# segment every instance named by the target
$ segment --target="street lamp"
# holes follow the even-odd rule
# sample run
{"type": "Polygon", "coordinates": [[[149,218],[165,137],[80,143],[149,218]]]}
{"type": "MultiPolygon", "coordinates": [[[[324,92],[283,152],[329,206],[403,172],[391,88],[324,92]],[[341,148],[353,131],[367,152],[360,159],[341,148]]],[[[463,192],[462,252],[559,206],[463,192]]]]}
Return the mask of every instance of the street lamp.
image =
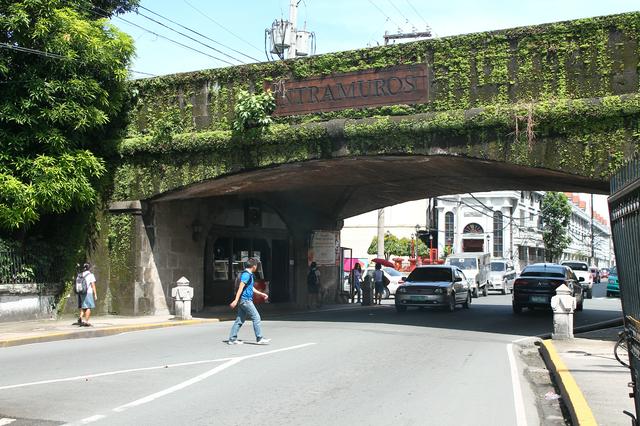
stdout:
{"type": "Polygon", "coordinates": [[[491,252],[490,247],[490,236],[488,233],[486,236],[486,248],[485,252],[489,253],[491,252]]]}

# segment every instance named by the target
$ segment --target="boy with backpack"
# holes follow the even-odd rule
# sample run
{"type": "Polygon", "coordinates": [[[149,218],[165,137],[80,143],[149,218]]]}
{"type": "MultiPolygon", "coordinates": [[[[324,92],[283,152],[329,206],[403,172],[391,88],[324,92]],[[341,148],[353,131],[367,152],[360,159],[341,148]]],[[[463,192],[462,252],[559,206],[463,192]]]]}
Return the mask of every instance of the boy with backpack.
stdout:
{"type": "Polygon", "coordinates": [[[307,277],[307,308],[310,309],[315,301],[316,307],[320,307],[321,305],[319,298],[320,288],[320,273],[317,267],[316,262],[312,262],[310,265],[307,277]]]}
{"type": "Polygon", "coordinates": [[[85,263],[81,271],[77,274],[74,286],[74,290],[78,298],[79,317],[76,325],[90,327],[91,325],[89,321],[91,313],[91,309],[95,308],[95,300],[97,300],[96,281],[94,274],[90,271],[91,267],[90,263],[85,263]]]}

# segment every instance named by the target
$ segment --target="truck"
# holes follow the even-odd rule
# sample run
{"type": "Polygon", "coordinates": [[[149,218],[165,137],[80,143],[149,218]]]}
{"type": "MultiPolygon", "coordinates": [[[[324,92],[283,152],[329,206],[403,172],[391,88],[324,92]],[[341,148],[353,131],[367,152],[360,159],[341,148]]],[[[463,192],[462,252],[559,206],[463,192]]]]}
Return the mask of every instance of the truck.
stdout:
{"type": "Polygon", "coordinates": [[[472,291],[472,297],[477,298],[481,294],[487,297],[490,284],[490,269],[491,257],[490,253],[474,252],[464,252],[466,253],[452,254],[446,259],[445,263],[455,266],[463,270],[472,291]]]}

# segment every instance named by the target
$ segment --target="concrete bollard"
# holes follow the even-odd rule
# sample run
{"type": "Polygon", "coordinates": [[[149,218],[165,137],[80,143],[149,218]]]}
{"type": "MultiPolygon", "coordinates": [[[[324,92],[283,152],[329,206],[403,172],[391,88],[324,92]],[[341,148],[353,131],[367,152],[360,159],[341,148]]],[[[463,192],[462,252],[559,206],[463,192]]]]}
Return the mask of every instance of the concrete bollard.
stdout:
{"type": "Polygon", "coordinates": [[[552,335],[552,339],[563,340],[573,338],[573,314],[576,307],[576,301],[575,297],[571,296],[571,290],[564,283],[556,289],[556,295],[552,297],[551,304],[554,314],[553,320],[554,328],[552,335]]]}
{"type": "Polygon", "coordinates": [[[191,302],[193,298],[193,288],[189,286],[190,282],[186,277],[182,277],[176,282],[177,286],[172,289],[172,296],[174,299],[175,317],[176,319],[187,320],[192,318],[191,313],[191,302]]]}

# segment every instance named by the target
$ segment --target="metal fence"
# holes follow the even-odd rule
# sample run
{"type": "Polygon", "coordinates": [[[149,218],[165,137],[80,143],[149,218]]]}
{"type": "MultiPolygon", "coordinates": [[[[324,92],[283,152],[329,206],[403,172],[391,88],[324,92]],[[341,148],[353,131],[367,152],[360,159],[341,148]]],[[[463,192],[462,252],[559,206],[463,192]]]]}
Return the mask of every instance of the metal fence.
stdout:
{"type": "Polygon", "coordinates": [[[11,250],[0,251],[0,284],[9,284],[58,283],[62,281],[60,274],[56,270],[55,265],[47,256],[39,256],[35,254],[21,254],[11,250]]]}
{"type": "Polygon", "coordinates": [[[610,183],[611,193],[609,204],[613,239],[617,265],[624,319],[624,324],[627,335],[627,345],[629,352],[633,393],[635,399],[636,417],[640,410],[640,396],[637,386],[640,381],[640,160],[634,158],[613,176],[610,183]]]}

